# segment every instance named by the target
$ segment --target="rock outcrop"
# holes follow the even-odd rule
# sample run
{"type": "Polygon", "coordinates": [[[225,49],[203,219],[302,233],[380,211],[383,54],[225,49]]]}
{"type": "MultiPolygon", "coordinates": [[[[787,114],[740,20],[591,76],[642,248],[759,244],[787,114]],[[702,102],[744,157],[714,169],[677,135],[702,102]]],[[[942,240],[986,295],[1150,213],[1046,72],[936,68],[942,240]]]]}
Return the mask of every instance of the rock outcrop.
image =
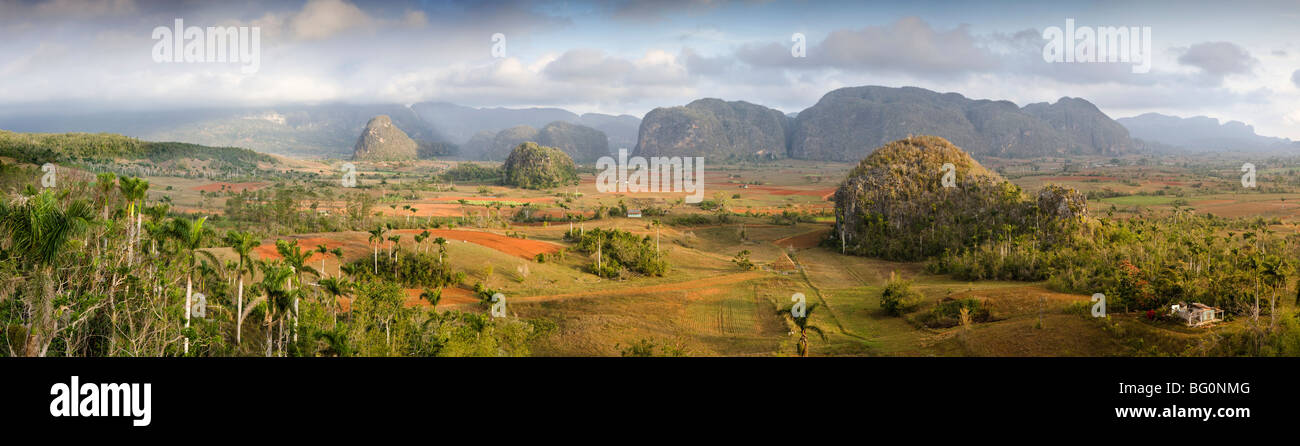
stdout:
{"type": "Polygon", "coordinates": [[[388,115],[380,115],[371,119],[363,130],[354,147],[353,159],[369,161],[396,161],[417,159],[419,145],[400,129],[396,127],[388,115]]]}

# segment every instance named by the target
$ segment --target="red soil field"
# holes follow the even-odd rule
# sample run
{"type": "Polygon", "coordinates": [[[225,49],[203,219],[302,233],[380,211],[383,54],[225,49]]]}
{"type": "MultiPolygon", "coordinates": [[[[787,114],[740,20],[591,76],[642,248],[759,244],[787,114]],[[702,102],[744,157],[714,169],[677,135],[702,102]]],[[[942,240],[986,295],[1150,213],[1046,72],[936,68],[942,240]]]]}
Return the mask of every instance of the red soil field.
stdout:
{"type": "MultiPolygon", "coordinates": [[[[452,305],[476,304],[479,300],[472,291],[460,288],[443,288],[441,299],[438,306],[441,307],[452,305]]],[[[419,298],[424,289],[405,289],[406,298],[403,305],[409,308],[420,307],[428,308],[431,306],[428,301],[419,298]]],[[[345,297],[340,297],[339,302],[340,312],[345,313],[350,311],[350,306],[351,298],[345,297]]]]}
{"type": "MultiPolygon", "coordinates": [[[[461,230],[435,229],[430,231],[430,239],[425,243],[430,243],[438,237],[443,237],[451,243],[473,243],[526,259],[531,260],[539,253],[557,253],[561,247],[548,242],[515,238],[488,232],[461,230]]],[[[314,250],[318,244],[324,244],[330,249],[342,247],[346,256],[369,255],[371,250],[368,240],[369,234],[364,232],[341,232],[339,233],[292,236],[282,237],[289,240],[298,240],[299,246],[306,250],[314,250]]],[[[258,259],[279,259],[280,255],[276,252],[274,239],[265,241],[253,251],[258,259]]],[[[417,229],[393,230],[390,235],[403,235],[402,243],[404,247],[414,245],[414,236],[424,231],[417,229]]],[[[317,263],[321,261],[319,254],[313,253],[308,262],[317,263]]],[[[333,255],[327,255],[327,267],[333,260],[333,255]]]]}

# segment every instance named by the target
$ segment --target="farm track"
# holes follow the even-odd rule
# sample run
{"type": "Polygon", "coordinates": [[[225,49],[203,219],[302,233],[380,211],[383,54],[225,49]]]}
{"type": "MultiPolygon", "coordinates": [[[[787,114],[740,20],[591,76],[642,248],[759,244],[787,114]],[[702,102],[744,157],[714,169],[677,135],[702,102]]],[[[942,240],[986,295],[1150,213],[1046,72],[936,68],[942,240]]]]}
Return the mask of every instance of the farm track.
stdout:
{"type": "Polygon", "coordinates": [[[822,305],[825,307],[833,322],[842,334],[864,341],[870,341],[866,337],[853,333],[844,327],[834,309],[824,297],[820,289],[815,285],[811,281],[802,262],[797,259],[798,256],[789,256],[794,263],[801,277],[808,287],[814,291],[822,305]]]}

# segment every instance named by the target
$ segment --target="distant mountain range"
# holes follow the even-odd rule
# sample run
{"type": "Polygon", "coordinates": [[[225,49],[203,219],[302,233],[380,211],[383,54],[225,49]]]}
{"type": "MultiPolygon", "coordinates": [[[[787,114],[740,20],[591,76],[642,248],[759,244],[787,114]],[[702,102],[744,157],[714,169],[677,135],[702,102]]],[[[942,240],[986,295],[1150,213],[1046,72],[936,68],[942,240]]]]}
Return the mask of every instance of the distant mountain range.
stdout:
{"type": "Polygon", "coordinates": [[[525,126],[540,129],[556,121],[582,125],[599,130],[608,136],[610,146],[615,149],[622,147],[630,148],[635,145],[641,119],[630,115],[612,115],[595,113],[577,114],[558,108],[529,108],[521,109],[499,108],[476,108],[441,102],[425,102],[412,105],[411,109],[451,142],[457,144],[464,144],[481,132],[496,133],[512,127],[525,126]]]}
{"type": "Polygon", "coordinates": [[[759,156],[838,161],[858,161],[885,143],[915,135],[941,136],[972,154],[1005,157],[1027,157],[1073,155],[1119,155],[1136,149],[1126,130],[1084,99],[1063,98],[1054,103],[1031,104],[1022,108],[1008,101],[973,100],[956,93],[941,93],[914,87],[895,88],[871,86],[837,89],[824,95],[817,104],[794,115],[744,102],[726,102],[715,99],[697,100],[683,107],[658,108],[648,113],[642,123],[637,153],[648,155],[665,154],[732,158],[759,156]]]}
{"type": "Polygon", "coordinates": [[[970,99],[956,93],[941,93],[920,88],[865,86],[836,89],[824,95],[814,106],[791,114],[748,102],[704,98],[682,106],[655,108],[642,119],[630,115],[578,114],[559,108],[476,108],[441,102],[364,105],[338,104],[221,109],[75,114],[0,115],[0,129],[27,132],[110,132],[156,141],[175,141],[207,145],[243,147],[263,152],[310,158],[348,158],[368,121],[381,114],[391,117],[392,124],[415,140],[423,153],[444,156],[453,152],[463,159],[502,159],[516,143],[546,137],[582,163],[624,147],[642,155],[705,156],[716,159],[789,158],[856,162],[884,143],[914,135],[938,135],[976,156],[1023,157],[1086,155],[1109,156],[1180,148],[1210,150],[1268,150],[1300,147],[1300,142],[1256,135],[1250,126],[1234,121],[1223,123],[1208,117],[1182,118],[1153,114],[1113,120],[1085,99],[1064,97],[1053,103],[1037,103],[1020,107],[1009,101],[970,99]]]}
{"type": "Polygon", "coordinates": [[[1115,121],[1126,127],[1133,137],[1187,150],[1222,151],[1266,151],[1292,149],[1300,149],[1300,141],[1293,141],[1289,139],[1257,135],[1253,127],[1238,121],[1231,121],[1220,123],[1218,119],[1201,116],[1185,118],[1155,113],[1148,113],[1133,117],[1120,118],[1115,121]]]}

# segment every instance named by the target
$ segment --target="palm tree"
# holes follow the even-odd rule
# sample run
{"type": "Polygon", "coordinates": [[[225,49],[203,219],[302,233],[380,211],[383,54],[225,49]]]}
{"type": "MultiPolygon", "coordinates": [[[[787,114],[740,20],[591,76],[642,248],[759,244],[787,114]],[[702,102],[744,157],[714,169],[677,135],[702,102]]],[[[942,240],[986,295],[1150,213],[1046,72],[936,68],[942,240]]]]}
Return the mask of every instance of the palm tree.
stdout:
{"type": "Polygon", "coordinates": [[[1289,265],[1283,258],[1276,256],[1269,256],[1263,261],[1261,273],[1263,283],[1270,291],[1270,328],[1275,327],[1275,321],[1277,290],[1285,287],[1287,282],[1289,265]]]}
{"type": "Polygon", "coordinates": [[[426,289],[421,292],[420,298],[429,302],[432,307],[436,308],[441,298],[441,288],[435,288],[433,289],[426,289]]]}
{"type": "Polygon", "coordinates": [[[143,201],[146,196],[149,185],[147,181],[141,178],[123,177],[118,182],[119,191],[127,201],[127,220],[129,228],[132,220],[135,221],[134,229],[130,232],[130,236],[128,242],[128,265],[132,264],[135,244],[138,243],[139,235],[141,228],[141,219],[139,215],[136,211],[143,201]]]}
{"type": "Polygon", "coordinates": [[[336,258],[339,264],[338,268],[339,274],[340,276],[343,272],[343,263],[344,253],[341,248],[335,248],[330,251],[331,255],[332,253],[336,258]]]}
{"type": "MultiPolygon", "coordinates": [[[[202,217],[196,220],[176,219],[171,220],[171,224],[167,230],[168,234],[175,239],[180,249],[180,253],[184,262],[187,266],[187,276],[185,318],[185,327],[189,329],[191,316],[192,296],[192,280],[198,253],[201,252],[215,264],[217,261],[211,252],[199,250],[204,240],[212,234],[211,230],[203,227],[206,217],[202,217]]],[[[184,353],[188,354],[189,340],[187,336],[184,341],[184,353]]]]}
{"type": "Polygon", "coordinates": [[[250,254],[253,249],[260,245],[260,240],[256,239],[251,232],[229,231],[225,237],[226,244],[230,246],[240,258],[235,272],[239,276],[237,310],[236,345],[241,343],[243,311],[244,272],[247,272],[251,278],[255,273],[254,266],[250,259],[250,254]]]}
{"type": "MultiPolygon", "coordinates": [[[[306,264],[309,256],[309,252],[302,249],[299,245],[297,240],[289,241],[281,239],[276,241],[276,247],[277,251],[283,258],[285,264],[289,265],[294,274],[293,277],[297,283],[296,288],[290,284],[290,291],[301,290],[302,286],[301,276],[305,272],[313,275],[319,277],[320,273],[306,264]]],[[[295,293],[293,300],[294,343],[297,341],[298,309],[299,306],[298,299],[300,293],[295,293]]]]}
{"type": "Polygon", "coordinates": [[[800,337],[797,346],[798,354],[803,357],[808,356],[809,350],[807,333],[811,331],[819,335],[826,342],[826,336],[820,327],[807,323],[819,303],[808,304],[802,316],[797,316],[793,310],[793,305],[777,311],[777,316],[783,316],[793,322],[799,330],[800,337]]]}
{"type": "Polygon", "coordinates": [[[400,247],[399,243],[402,236],[399,235],[388,236],[387,240],[393,244],[389,248],[389,252],[388,254],[391,259],[395,260],[396,258],[394,254],[395,250],[400,251],[400,247]]]}
{"type": "Polygon", "coordinates": [[[52,191],[47,190],[31,196],[20,198],[12,204],[0,202],[0,226],[10,239],[9,255],[18,257],[17,267],[25,271],[24,277],[33,279],[25,283],[30,289],[22,295],[34,301],[28,303],[32,313],[23,352],[25,356],[45,356],[56,330],[57,323],[54,306],[56,290],[54,272],[62,262],[71,242],[87,229],[94,217],[94,211],[90,204],[83,200],[75,200],[62,209],[58,205],[59,200],[52,191]]]}
{"type": "Polygon", "coordinates": [[[414,236],[414,240],[416,241],[417,245],[417,250],[422,252],[423,242],[429,237],[431,233],[426,230],[414,236]]]}
{"type": "Polygon", "coordinates": [[[377,275],[377,261],[378,243],[381,243],[384,239],[384,234],[386,233],[386,229],[382,226],[378,226],[374,229],[369,231],[370,236],[368,239],[372,245],[374,262],[373,273],[377,275]]]}
{"type": "Polygon", "coordinates": [[[255,306],[263,301],[266,302],[265,322],[266,332],[266,356],[271,356],[272,350],[272,326],[279,320],[280,336],[283,337],[283,316],[288,310],[297,293],[288,286],[293,276],[294,272],[292,268],[281,261],[274,262],[259,262],[263,275],[262,280],[256,285],[263,295],[253,302],[244,312],[249,313],[255,306]]]}
{"type": "Polygon", "coordinates": [[[339,299],[346,294],[352,284],[341,278],[337,277],[335,278],[329,278],[321,279],[318,283],[326,294],[332,297],[332,299],[328,306],[330,309],[335,324],[337,324],[337,313],[339,305],[339,299]]]}
{"type": "Polygon", "coordinates": [[[443,263],[443,256],[446,251],[446,246],[448,241],[443,237],[438,237],[433,241],[439,245],[439,264],[443,263]]]}
{"type": "Polygon", "coordinates": [[[116,174],[109,172],[97,174],[96,188],[99,190],[99,198],[103,211],[103,219],[108,220],[108,209],[109,197],[116,185],[117,178],[116,174]]]}
{"type": "Polygon", "coordinates": [[[322,274],[325,274],[325,266],[326,254],[330,253],[329,248],[324,244],[318,244],[315,250],[315,252],[320,254],[322,268],[318,271],[322,274]]]}

